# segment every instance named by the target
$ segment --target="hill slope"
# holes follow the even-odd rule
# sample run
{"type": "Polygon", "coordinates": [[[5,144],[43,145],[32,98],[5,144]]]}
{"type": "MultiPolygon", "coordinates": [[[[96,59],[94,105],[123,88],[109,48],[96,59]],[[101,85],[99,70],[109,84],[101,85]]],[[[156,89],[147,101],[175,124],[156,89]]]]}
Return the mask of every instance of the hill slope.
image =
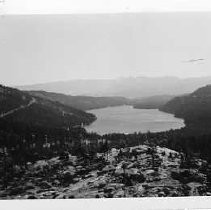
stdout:
{"type": "Polygon", "coordinates": [[[0,85],[0,113],[2,114],[14,109],[15,109],[21,106],[27,105],[32,99],[33,98],[26,93],[19,91],[20,90],[10,88],[0,85]]]}
{"type": "Polygon", "coordinates": [[[146,145],[140,145],[140,146],[109,150],[107,154],[99,153],[100,158],[95,158],[87,164],[86,159],[76,156],[69,155],[67,160],[62,160],[58,157],[37,161],[30,165],[30,169],[26,169],[24,172],[15,170],[16,180],[10,181],[8,188],[4,189],[0,195],[0,199],[34,199],[89,198],[112,198],[135,197],[153,197],[199,196],[210,195],[209,178],[206,177],[209,173],[208,162],[202,159],[191,158],[192,165],[182,159],[183,154],[177,152],[166,148],[157,146],[156,149],[146,145]],[[49,176],[43,176],[44,173],[49,176]],[[21,179],[18,177],[21,173],[21,179]]]}
{"type": "Polygon", "coordinates": [[[61,103],[61,104],[74,107],[78,109],[85,110],[100,108],[102,108],[110,106],[116,106],[128,104],[130,100],[123,97],[101,97],[81,96],[74,96],[57,93],[42,91],[29,91],[28,93],[32,96],[38,97],[52,101],[61,103]]]}
{"type": "Polygon", "coordinates": [[[35,96],[32,96],[27,93],[8,87],[0,86],[0,161],[0,165],[4,160],[1,155],[1,151],[7,151],[4,155],[10,157],[12,164],[25,164],[29,161],[34,161],[43,158],[49,157],[59,153],[72,144],[77,144],[85,133],[85,130],[78,125],[89,124],[97,118],[94,115],[63,104],[35,96]]]}
{"type": "Polygon", "coordinates": [[[28,93],[20,91],[16,89],[11,88],[2,86],[0,86],[0,120],[9,123],[20,123],[26,125],[44,127],[59,128],[63,128],[69,126],[76,125],[80,125],[81,123],[88,124],[92,122],[96,118],[92,114],[86,113],[82,111],[60,103],[37,97],[30,96],[28,93]]]}
{"type": "Polygon", "coordinates": [[[167,103],[169,101],[175,97],[171,95],[158,95],[156,96],[146,97],[138,99],[135,100],[134,104],[134,108],[141,109],[157,109],[161,107],[167,103]]]}
{"type": "Polygon", "coordinates": [[[194,123],[200,123],[202,124],[207,123],[211,123],[211,85],[206,86],[198,89],[192,93],[186,96],[178,97],[174,98],[161,108],[161,110],[167,112],[175,114],[175,116],[184,118],[187,124],[194,123]]]}

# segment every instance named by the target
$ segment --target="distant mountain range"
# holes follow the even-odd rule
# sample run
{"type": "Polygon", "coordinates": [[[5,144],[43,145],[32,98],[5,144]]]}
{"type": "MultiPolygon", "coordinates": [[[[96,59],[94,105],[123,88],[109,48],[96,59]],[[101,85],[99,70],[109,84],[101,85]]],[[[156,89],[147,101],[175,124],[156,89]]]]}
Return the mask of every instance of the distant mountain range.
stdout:
{"type": "Polygon", "coordinates": [[[104,79],[88,80],[82,79],[77,80],[63,81],[47,83],[30,85],[22,86],[17,87],[22,90],[37,90],[60,93],[71,95],[96,96],[101,96],[99,97],[108,96],[119,96],[123,97],[132,98],[146,97],[160,95],[180,95],[192,92],[198,88],[211,83],[211,77],[192,78],[182,79],[175,77],[129,77],[131,78],[108,79],[102,80],[104,79]]]}

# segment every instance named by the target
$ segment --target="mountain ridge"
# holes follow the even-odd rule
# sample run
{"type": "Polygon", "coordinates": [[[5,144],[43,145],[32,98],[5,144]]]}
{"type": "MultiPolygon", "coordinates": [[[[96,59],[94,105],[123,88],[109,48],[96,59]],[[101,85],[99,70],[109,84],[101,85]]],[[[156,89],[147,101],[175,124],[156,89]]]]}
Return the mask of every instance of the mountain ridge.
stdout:
{"type": "Polygon", "coordinates": [[[130,103],[130,100],[124,97],[103,97],[83,96],[75,96],[58,93],[53,92],[41,91],[26,91],[32,96],[36,96],[41,98],[46,99],[53,101],[56,101],[62,104],[74,107],[81,110],[87,110],[100,108],[104,108],[110,106],[114,106],[125,105],[130,103]]]}
{"type": "Polygon", "coordinates": [[[147,77],[126,77],[128,78],[110,79],[97,79],[93,80],[87,79],[64,81],[53,82],[23,86],[18,86],[16,87],[22,90],[40,90],[65,94],[72,95],[95,96],[120,96],[129,98],[146,97],[156,95],[178,95],[190,93],[196,89],[208,84],[211,83],[211,77],[206,77],[190,78],[182,79],[175,77],[153,77],[155,78],[147,77]]]}
{"type": "Polygon", "coordinates": [[[80,125],[81,123],[88,124],[95,120],[95,117],[91,114],[63,104],[34,96],[32,96],[26,92],[21,91],[16,89],[0,85],[0,108],[1,112],[0,119],[11,123],[15,123],[27,124],[35,126],[44,127],[53,127],[60,128],[76,125],[80,125]]]}
{"type": "Polygon", "coordinates": [[[210,110],[211,104],[211,85],[207,85],[205,86],[200,88],[196,90],[192,93],[188,95],[184,96],[176,97],[171,100],[165,104],[162,108],[161,106],[160,110],[174,114],[175,114],[176,117],[180,117],[184,118],[186,123],[191,124],[202,124],[211,123],[211,108],[210,110]]]}

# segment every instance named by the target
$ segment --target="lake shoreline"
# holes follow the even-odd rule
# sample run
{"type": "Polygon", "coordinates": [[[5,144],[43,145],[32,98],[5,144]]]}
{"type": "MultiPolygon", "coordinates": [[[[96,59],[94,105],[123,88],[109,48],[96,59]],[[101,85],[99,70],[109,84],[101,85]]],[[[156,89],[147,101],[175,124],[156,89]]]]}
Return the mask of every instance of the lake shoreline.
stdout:
{"type": "Polygon", "coordinates": [[[137,109],[130,105],[123,105],[119,106],[106,107],[99,109],[94,109],[86,111],[95,115],[97,119],[94,122],[84,128],[89,132],[95,132],[101,135],[115,133],[120,133],[129,134],[137,132],[145,133],[149,132],[153,132],[153,133],[178,129],[186,127],[184,120],[176,117],[172,114],[161,111],[158,109],[137,109]]]}

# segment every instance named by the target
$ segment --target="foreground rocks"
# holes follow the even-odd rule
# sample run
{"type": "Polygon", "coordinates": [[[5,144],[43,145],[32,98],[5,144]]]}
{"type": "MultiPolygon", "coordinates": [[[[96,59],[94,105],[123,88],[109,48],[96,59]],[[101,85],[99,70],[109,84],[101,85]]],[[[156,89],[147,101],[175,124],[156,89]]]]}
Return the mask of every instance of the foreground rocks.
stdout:
{"type": "Polygon", "coordinates": [[[193,159],[190,164],[184,161],[181,154],[167,148],[155,147],[153,148],[146,145],[140,145],[140,146],[118,150],[114,149],[110,150],[108,154],[99,154],[94,158],[88,161],[86,158],[79,158],[66,153],[61,157],[56,157],[49,160],[40,160],[33,164],[29,163],[26,169],[20,170],[8,184],[7,186],[1,186],[0,191],[0,199],[54,199],[93,198],[109,198],[132,197],[155,197],[178,196],[211,195],[208,179],[211,170],[206,161],[199,159],[193,159]]]}

